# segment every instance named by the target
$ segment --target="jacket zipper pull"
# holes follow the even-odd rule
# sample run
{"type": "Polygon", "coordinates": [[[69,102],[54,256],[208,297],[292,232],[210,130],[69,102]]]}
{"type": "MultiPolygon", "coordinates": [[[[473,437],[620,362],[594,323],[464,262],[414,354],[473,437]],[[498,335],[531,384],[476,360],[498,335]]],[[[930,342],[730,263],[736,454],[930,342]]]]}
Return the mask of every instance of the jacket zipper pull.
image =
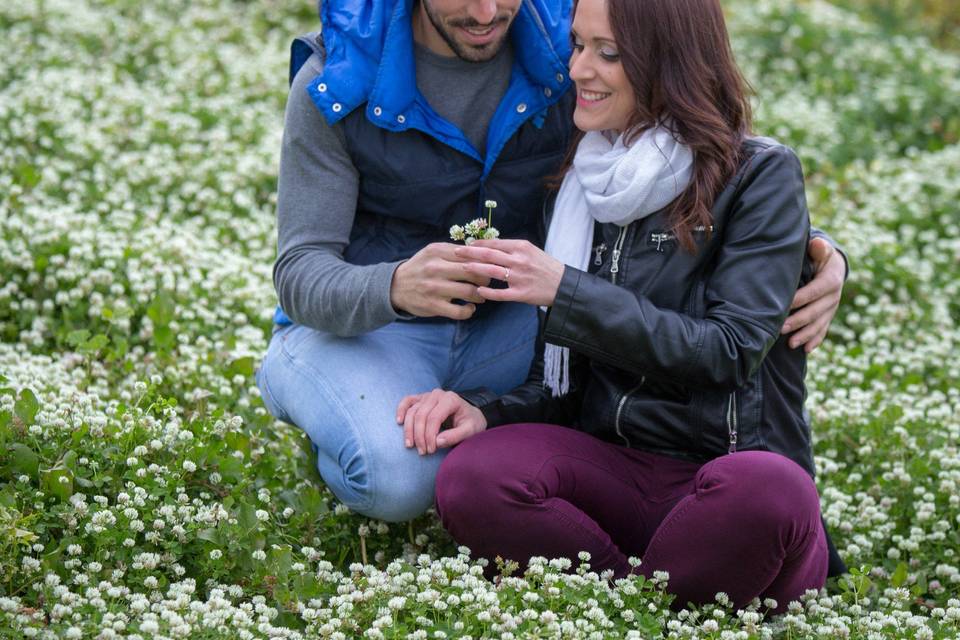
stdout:
{"type": "Polygon", "coordinates": [[[606,243],[602,243],[594,248],[595,254],[594,265],[598,266],[602,266],[602,254],[607,248],[605,244],[606,243]]]}
{"type": "Polygon", "coordinates": [[[619,271],[619,262],[628,226],[622,227],[612,252],[612,262],[610,270],[611,280],[615,285],[616,282],[616,275],[619,271]]]}
{"type": "Polygon", "coordinates": [[[728,454],[732,454],[737,451],[738,435],[737,406],[736,408],[736,392],[732,392],[729,397],[727,412],[727,421],[729,440],[728,454]]]}

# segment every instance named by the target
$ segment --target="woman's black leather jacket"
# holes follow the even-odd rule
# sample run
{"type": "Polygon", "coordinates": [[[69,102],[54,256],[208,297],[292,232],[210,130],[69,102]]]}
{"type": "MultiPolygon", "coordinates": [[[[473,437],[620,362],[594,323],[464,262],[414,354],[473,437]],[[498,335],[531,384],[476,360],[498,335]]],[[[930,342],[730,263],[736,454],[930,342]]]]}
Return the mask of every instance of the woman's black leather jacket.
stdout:
{"type": "Polygon", "coordinates": [[[490,426],[519,422],[547,422],[572,426],[607,441],[670,456],[702,462],[736,450],[766,449],[787,456],[814,474],[810,432],[803,406],[806,359],[803,348],[791,349],[779,332],[798,286],[813,274],[805,258],[810,230],[801,165],[792,150],[767,138],[752,138],[744,143],[741,166],[714,204],[712,229],[696,229],[697,251],[692,254],[679,246],[662,211],[623,227],[597,223],[589,272],[566,267],[555,301],[543,320],[539,339],[571,349],[571,392],[557,399],[542,384],[542,343],[526,384],[499,398],[481,392],[464,395],[482,409],[490,426]]]}

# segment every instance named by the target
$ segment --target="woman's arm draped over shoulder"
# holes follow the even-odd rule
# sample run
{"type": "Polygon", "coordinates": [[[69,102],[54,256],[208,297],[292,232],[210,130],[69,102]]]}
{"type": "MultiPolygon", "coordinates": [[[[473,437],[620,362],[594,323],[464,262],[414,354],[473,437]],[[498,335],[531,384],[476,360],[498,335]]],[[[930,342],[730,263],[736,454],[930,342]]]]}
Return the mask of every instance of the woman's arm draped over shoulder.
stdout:
{"type": "Polygon", "coordinates": [[[357,335],[387,324],[398,317],[390,302],[390,289],[393,273],[399,263],[385,263],[363,266],[346,263],[342,256],[348,244],[357,204],[359,176],[349,157],[341,129],[329,126],[308,95],[306,86],[321,70],[319,59],[314,54],[298,72],[292,84],[286,110],[278,190],[278,253],[273,272],[275,286],[281,307],[294,322],[340,335],[357,335]]]}
{"type": "Polygon", "coordinates": [[[729,387],[741,386],[755,370],[777,339],[799,281],[810,230],[800,163],[792,151],[781,145],[758,151],[747,167],[722,230],[722,243],[713,262],[714,268],[704,282],[705,317],[699,318],[659,308],[641,295],[636,295],[603,279],[567,266],[553,307],[546,318],[544,340],[573,349],[591,358],[640,374],[653,375],[685,385],[698,384],[729,387]]]}

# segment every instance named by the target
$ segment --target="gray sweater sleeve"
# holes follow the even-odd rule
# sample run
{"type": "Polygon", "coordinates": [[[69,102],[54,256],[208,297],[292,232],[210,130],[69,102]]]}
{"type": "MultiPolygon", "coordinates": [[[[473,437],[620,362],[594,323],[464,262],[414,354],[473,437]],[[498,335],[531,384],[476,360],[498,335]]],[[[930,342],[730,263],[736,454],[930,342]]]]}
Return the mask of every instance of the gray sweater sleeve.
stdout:
{"type": "Polygon", "coordinates": [[[321,62],[315,54],[304,65],[294,79],[286,107],[279,176],[277,214],[278,232],[278,254],[273,270],[274,283],[281,307],[294,322],[341,336],[356,335],[376,329],[400,317],[390,303],[390,290],[393,274],[399,262],[359,266],[343,261],[343,253],[348,244],[357,204],[359,177],[347,151],[343,132],[339,126],[330,127],[307,93],[306,86],[322,69],[321,62]]]}

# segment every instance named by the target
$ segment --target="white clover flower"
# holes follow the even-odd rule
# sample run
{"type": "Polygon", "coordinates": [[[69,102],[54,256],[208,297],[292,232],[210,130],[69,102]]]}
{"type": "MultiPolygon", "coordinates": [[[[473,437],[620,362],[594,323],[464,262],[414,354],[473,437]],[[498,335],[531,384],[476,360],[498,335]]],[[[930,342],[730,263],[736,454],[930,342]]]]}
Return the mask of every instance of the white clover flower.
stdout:
{"type": "Polygon", "coordinates": [[[253,559],[258,561],[262,561],[266,559],[266,553],[262,549],[258,549],[251,553],[253,559]]]}
{"type": "Polygon", "coordinates": [[[197,469],[197,465],[193,461],[189,460],[185,460],[183,464],[183,469],[188,473],[194,473],[197,469]]]}

